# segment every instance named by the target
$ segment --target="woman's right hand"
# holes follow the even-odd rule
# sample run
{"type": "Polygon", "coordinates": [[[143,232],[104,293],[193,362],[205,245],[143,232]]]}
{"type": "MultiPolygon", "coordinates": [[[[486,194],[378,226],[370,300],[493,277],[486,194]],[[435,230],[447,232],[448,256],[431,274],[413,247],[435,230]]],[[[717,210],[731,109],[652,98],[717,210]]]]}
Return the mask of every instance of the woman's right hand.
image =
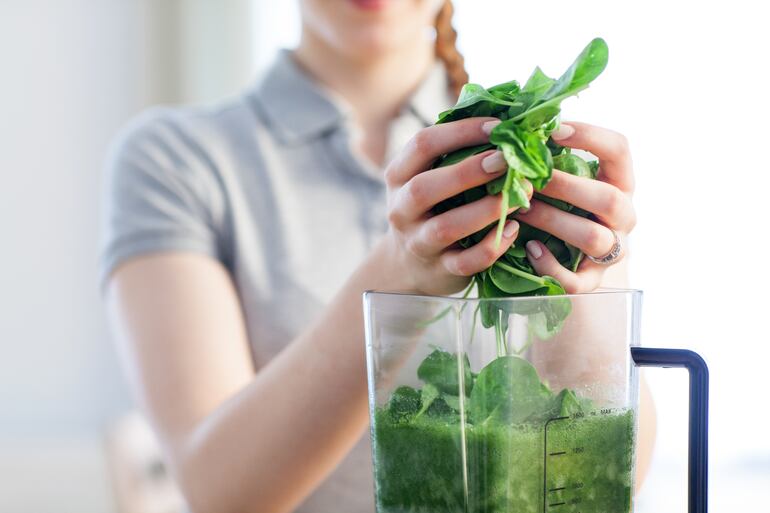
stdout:
{"type": "Polygon", "coordinates": [[[384,171],[388,190],[388,217],[390,228],[386,238],[410,291],[433,295],[445,295],[458,292],[468,284],[470,276],[491,266],[510,246],[517,236],[519,225],[515,220],[507,220],[500,246],[495,248],[495,229],[490,230],[482,241],[465,250],[456,242],[482,229],[499,219],[501,208],[501,195],[489,196],[434,216],[431,211],[436,204],[461,192],[490,181],[504,174],[507,167],[500,151],[489,150],[452,165],[431,169],[432,163],[441,155],[465,147],[487,143],[491,131],[500,121],[494,118],[468,118],[462,120],[428,127],[417,133],[384,171]]]}

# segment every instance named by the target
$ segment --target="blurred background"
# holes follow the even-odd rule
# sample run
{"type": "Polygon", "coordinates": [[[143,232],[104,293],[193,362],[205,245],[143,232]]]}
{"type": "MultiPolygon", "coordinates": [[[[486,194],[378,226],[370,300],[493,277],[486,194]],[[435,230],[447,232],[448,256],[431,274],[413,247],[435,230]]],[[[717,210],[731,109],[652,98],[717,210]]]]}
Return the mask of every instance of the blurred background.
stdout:
{"type": "MultiPolygon", "coordinates": [[[[263,0],[0,0],[0,235],[0,512],[177,512],[181,501],[157,460],[152,438],[136,416],[107,327],[97,283],[100,190],[107,144],[121,125],[150,104],[212,102],[250,86],[277,49],[297,42],[299,25],[296,3],[263,0]],[[117,462],[127,462],[137,473],[128,475],[117,462]]],[[[636,199],[640,222],[632,237],[631,286],[645,290],[642,336],[645,345],[692,348],[706,357],[711,369],[711,509],[718,512],[758,510],[770,481],[769,413],[760,382],[768,361],[768,271],[765,264],[770,166],[764,153],[770,40],[759,1],[538,2],[456,0],[455,23],[471,80],[487,86],[513,78],[526,79],[535,64],[557,76],[592,37],[605,37],[612,55],[606,73],[580,98],[564,102],[564,117],[606,126],[626,134],[631,141],[638,180],[636,199]]],[[[651,475],[637,500],[638,512],[685,512],[687,375],[681,370],[648,371],[658,409],[659,435],[651,475]]]]}

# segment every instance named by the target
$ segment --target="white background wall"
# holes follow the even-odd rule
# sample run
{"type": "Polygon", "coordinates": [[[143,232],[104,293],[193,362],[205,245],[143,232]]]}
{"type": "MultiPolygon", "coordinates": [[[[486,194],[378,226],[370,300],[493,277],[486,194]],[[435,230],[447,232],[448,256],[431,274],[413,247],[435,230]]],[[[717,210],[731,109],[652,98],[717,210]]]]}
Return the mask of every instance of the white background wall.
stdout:
{"type": "MultiPolygon", "coordinates": [[[[101,164],[107,142],[127,118],[149,103],[211,100],[235,91],[252,79],[255,68],[266,64],[276,46],[291,44],[297,36],[296,5],[258,0],[1,0],[0,11],[0,346],[0,511],[110,511],[112,506],[100,448],[103,427],[130,404],[106,330],[96,284],[98,210],[101,164]]],[[[754,510],[770,477],[770,446],[762,420],[767,418],[760,383],[770,353],[765,325],[769,276],[763,261],[768,218],[764,206],[770,168],[764,155],[764,125],[770,114],[766,97],[770,43],[758,2],[662,2],[527,2],[457,0],[457,27],[472,79],[486,85],[513,78],[525,79],[536,64],[557,75],[589,39],[600,34],[610,43],[610,64],[604,75],[578,99],[565,103],[565,116],[615,128],[630,137],[637,170],[640,223],[633,237],[632,285],[645,290],[643,339],[647,344],[691,347],[704,353],[712,369],[712,511],[754,510]]],[[[660,436],[652,475],[639,501],[641,511],[683,511],[686,380],[678,370],[650,372],[660,416],[660,436]]]]}
{"type": "Polygon", "coordinates": [[[212,100],[236,91],[253,78],[254,64],[251,28],[251,1],[159,0],[1,0],[0,9],[0,271],[0,511],[101,513],[114,510],[101,446],[105,427],[131,405],[107,331],[97,285],[99,206],[102,161],[109,140],[129,117],[151,103],[212,100]]]}
{"type": "Polygon", "coordinates": [[[5,1],[0,8],[0,121],[0,174],[0,231],[3,235],[0,271],[0,455],[0,511],[53,511],[57,503],[66,510],[100,511],[110,503],[99,448],[100,427],[127,404],[127,398],[107,335],[99,303],[94,270],[97,259],[98,205],[101,150],[117,126],[142,103],[140,91],[139,8],[130,2],[40,1],[5,1]]]}

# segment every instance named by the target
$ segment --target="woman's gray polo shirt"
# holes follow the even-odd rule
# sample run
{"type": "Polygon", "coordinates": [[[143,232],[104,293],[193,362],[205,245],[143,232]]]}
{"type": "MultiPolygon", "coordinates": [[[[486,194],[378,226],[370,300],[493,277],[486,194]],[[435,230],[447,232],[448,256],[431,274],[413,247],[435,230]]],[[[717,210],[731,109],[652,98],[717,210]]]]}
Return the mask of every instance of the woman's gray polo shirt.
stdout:
{"type": "MultiPolygon", "coordinates": [[[[349,110],[341,100],[315,83],[296,65],[288,51],[283,51],[252,89],[213,108],[152,108],[129,124],[116,141],[109,156],[102,273],[103,282],[118,265],[135,256],[157,252],[180,251],[202,253],[220,261],[231,273],[241,301],[256,369],[262,367],[316,318],[386,229],[385,188],[381,171],[352,150],[349,110]]],[[[319,489],[296,511],[304,513],[359,513],[374,510],[370,447],[367,435],[319,489]]],[[[438,113],[452,105],[443,67],[437,63],[392,125],[388,148],[389,158],[418,130],[433,123],[438,113]]]]}

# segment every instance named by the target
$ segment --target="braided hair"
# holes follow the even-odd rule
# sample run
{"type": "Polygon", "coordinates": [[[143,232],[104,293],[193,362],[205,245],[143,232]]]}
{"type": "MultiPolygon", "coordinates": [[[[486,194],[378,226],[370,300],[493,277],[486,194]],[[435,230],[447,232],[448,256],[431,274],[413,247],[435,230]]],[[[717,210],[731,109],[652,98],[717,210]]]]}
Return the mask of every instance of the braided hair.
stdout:
{"type": "Polygon", "coordinates": [[[435,43],[435,54],[444,64],[448,79],[450,91],[458,97],[463,85],[468,82],[469,75],[465,69],[463,56],[456,47],[457,33],[452,24],[452,18],[454,11],[453,5],[451,0],[445,0],[443,5],[436,16],[435,27],[436,34],[435,43]]]}

